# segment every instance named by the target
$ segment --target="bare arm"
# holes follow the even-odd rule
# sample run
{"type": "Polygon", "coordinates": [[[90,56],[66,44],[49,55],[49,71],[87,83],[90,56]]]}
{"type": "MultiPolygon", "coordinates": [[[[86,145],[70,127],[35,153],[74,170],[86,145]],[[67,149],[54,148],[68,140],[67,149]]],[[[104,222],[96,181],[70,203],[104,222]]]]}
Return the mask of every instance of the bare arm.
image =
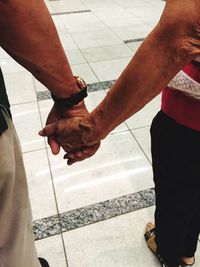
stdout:
{"type": "Polygon", "coordinates": [[[41,135],[48,136],[56,133],[59,144],[71,144],[73,148],[66,156],[72,163],[85,159],[84,153],[78,156],[72,151],[84,144],[92,144],[96,141],[105,138],[109,133],[113,129],[122,122],[142,108],[163,89],[176,74],[181,70],[183,66],[192,61],[196,56],[200,55],[200,0],[168,0],[160,21],[141,46],[112,88],[104,99],[88,117],[78,120],[67,121],[65,120],[61,121],[57,124],[53,124],[41,131],[41,135]],[[73,138],[71,133],[73,130],[73,138]]]}
{"type": "Polygon", "coordinates": [[[159,93],[183,66],[188,63],[200,54],[200,5],[199,0],[172,0],[168,0],[166,7],[158,24],[149,36],[145,40],[129,64],[108,94],[98,107],[93,111],[89,117],[89,122],[92,126],[91,134],[87,139],[92,141],[105,138],[110,131],[122,122],[142,108],[146,104],[159,93]]]}
{"type": "Polygon", "coordinates": [[[0,44],[14,59],[31,72],[39,80],[54,94],[59,97],[66,97],[69,95],[78,91],[78,89],[68,62],[61,44],[53,22],[43,0],[30,0],[26,1],[22,0],[0,0],[0,44]]]}
{"type": "MultiPolygon", "coordinates": [[[[43,0],[0,0],[0,45],[17,61],[28,70],[52,92],[56,96],[59,98],[64,98],[79,91],[78,87],[74,78],[66,56],[63,49],[54,24],[43,0]]],[[[73,107],[65,109],[54,105],[47,119],[47,124],[56,122],[65,117],[67,120],[72,117],[82,117],[87,116],[88,112],[83,101],[73,107]]],[[[53,154],[59,154],[60,147],[53,136],[49,136],[48,141],[53,154]]],[[[89,148],[92,153],[95,153],[99,146],[99,142],[89,148]]]]}

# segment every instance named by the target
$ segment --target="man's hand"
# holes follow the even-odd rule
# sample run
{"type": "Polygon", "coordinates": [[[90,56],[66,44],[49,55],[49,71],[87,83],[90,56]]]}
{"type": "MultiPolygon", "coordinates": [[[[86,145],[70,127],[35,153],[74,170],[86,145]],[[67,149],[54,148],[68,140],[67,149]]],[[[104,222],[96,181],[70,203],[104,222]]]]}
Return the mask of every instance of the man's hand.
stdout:
{"type": "MultiPolygon", "coordinates": [[[[47,118],[46,125],[48,125],[56,122],[62,119],[67,118],[67,119],[73,117],[83,117],[89,114],[85,106],[84,102],[82,102],[70,109],[67,109],[53,105],[53,106],[47,118]]],[[[60,145],[56,142],[55,135],[54,137],[53,135],[48,137],[48,143],[50,146],[53,154],[56,155],[58,154],[60,150],[60,145]]]]}
{"type": "Polygon", "coordinates": [[[68,164],[70,165],[78,161],[80,161],[90,157],[95,154],[98,149],[101,143],[97,141],[86,144],[86,136],[91,126],[82,119],[88,115],[88,112],[83,101],[81,103],[74,107],[70,109],[65,109],[57,107],[54,105],[51,110],[47,119],[46,126],[39,134],[48,137],[48,142],[54,155],[58,154],[61,146],[67,153],[64,158],[68,160],[68,164]]]}

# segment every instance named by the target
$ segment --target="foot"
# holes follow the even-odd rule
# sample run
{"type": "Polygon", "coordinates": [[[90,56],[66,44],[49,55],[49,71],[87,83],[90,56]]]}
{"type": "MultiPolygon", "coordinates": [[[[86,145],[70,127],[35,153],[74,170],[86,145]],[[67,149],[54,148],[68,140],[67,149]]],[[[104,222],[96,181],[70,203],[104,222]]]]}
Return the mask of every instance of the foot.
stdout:
{"type": "MultiPolygon", "coordinates": [[[[145,231],[145,235],[144,235],[148,246],[149,248],[154,254],[156,256],[162,267],[171,267],[167,265],[160,254],[159,254],[157,250],[157,246],[155,240],[155,225],[152,223],[148,223],[146,226],[145,231]]],[[[178,266],[176,267],[187,267],[187,265],[181,264],[178,266]]]]}
{"type": "Polygon", "coordinates": [[[146,225],[145,232],[145,239],[149,248],[154,254],[156,256],[162,267],[169,267],[164,261],[162,257],[157,251],[157,246],[155,240],[155,225],[153,223],[149,223],[146,225]]]}
{"type": "Polygon", "coordinates": [[[157,246],[155,240],[155,225],[153,223],[149,223],[146,225],[145,232],[145,238],[148,246],[153,253],[156,254],[157,248],[157,246]]]}
{"type": "Polygon", "coordinates": [[[39,261],[41,265],[41,267],[50,267],[48,263],[45,259],[41,258],[38,258],[39,261]]]}
{"type": "Polygon", "coordinates": [[[183,267],[191,266],[194,265],[195,261],[195,257],[187,258],[189,257],[182,257],[181,260],[183,264],[183,267]]]}

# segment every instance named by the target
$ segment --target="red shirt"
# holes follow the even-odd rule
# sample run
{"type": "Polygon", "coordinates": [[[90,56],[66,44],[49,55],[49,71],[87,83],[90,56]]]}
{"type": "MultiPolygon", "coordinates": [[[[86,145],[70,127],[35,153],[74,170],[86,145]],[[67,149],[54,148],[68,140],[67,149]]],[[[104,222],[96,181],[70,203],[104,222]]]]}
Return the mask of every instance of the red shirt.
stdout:
{"type": "MultiPolygon", "coordinates": [[[[195,99],[183,93],[183,92],[166,87],[163,91],[162,94],[162,103],[161,108],[164,113],[178,122],[178,123],[193,129],[196,130],[200,131],[200,100],[195,99]]],[[[184,67],[183,71],[190,77],[197,82],[200,83],[200,63],[194,62],[191,63],[184,67]]],[[[200,96],[200,91],[199,94],[200,96]]]]}

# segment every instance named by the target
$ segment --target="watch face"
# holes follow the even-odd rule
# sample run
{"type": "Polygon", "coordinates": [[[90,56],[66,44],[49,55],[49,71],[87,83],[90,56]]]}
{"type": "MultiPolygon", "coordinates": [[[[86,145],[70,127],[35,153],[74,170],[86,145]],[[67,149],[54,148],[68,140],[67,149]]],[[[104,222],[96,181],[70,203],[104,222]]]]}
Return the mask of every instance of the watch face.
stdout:
{"type": "Polygon", "coordinates": [[[87,86],[85,82],[81,77],[77,76],[75,76],[76,81],[78,86],[80,90],[87,88],[87,86]]]}

